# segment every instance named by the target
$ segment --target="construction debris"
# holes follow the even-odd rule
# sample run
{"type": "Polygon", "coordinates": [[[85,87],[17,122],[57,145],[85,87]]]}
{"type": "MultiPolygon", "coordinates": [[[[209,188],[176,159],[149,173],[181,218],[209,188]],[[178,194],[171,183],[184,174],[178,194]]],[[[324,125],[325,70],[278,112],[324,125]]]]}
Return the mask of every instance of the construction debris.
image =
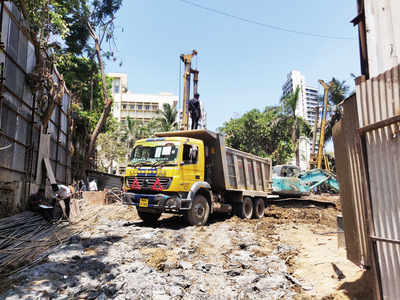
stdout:
{"type": "MultiPolygon", "coordinates": [[[[306,207],[301,207],[302,202],[297,204],[289,203],[276,204],[268,207],[264,218],[260,219],[245,220],[225,214],[215,215],[206,226],[188,226],[180,216],[164,215],[155,227],[147,227],[140,220],[134,208],[116,203],[94,206],[80,199],[81,213],[79,223],[68,225],[68,232],[81,231],[64,244],[52,248],[43,254],[47,259],[7,279],[14,281],[0,292],[0,299],[33,299],[38,298],[65,299],[215,299],[304,299],[313,299],[320,299],[336,290],[337,276],[330,266],[333,261],[349,279],[358,267],[346,263],[345,253],[342,248],[338,254],[335,236],[316,234],[335,231],[337,210],[333,206],[306,207]]],[[[42,238],[37,239],[41,245],[42,238]]]]}
{"type": "Polygon", "coordinates": [[[17,272],[44,259],[48,253],[49,248],[61,245],[74,234],[65,224],[50,224],[40,215],[30,212],[24,212],[11,217],[0,219],[0,277],[6,277],[12,273],[17,272]]]}

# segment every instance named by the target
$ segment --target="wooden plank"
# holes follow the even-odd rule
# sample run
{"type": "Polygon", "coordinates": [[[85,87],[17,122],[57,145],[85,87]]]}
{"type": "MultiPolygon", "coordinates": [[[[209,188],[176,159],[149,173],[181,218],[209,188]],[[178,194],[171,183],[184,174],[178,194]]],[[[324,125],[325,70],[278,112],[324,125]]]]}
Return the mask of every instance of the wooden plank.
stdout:
{"type": "Polygon", "coordinates": [[[85,191],[87,192],[83,192],[83,199],[91,205],[105,205],[107,204],[106,197],[106,192],[104,191],[85,191]]]}
{"type": "Polygon", "coordinates": [[[364,75],[359,77],[355,80],[356,84],[356,97],[357,109],[359,120],[359,127],[363,127],[364,125],[363,104],[362,106],[362,87],[361,83],[365,77],[364,75]]]}
{"type": "Polygon", "coordinates": [[[389,71],[385,72],[383,78],[383,87],[385,91],[385,99],[388,110],[387,109],[387,114],[386,119],[395,115],[393,99],[392,93],[392,85],[393,83],[390,69],[389,71]]]}
{"type": "Polygon", "coordinates": [[[366,87],[366,83],[365,76],[362,76],[364,80],[361,81],[360,86],[360,96],[357,95],[357,103],[359,108],[360,126],[361,127],[368,125],[368,112],[366,104],[367,92],[366,87]]]}
{"type": "Polygon", "coordinates": [[[370,124],[375,123],[374,106],[373,96],[372,91],[372,84],[371,80],[367,80],[366,83],[366,96],[365,101],[367,112],[367,124],[370,124]]]}
{"type": "Polygon", "coordinates": [[[383,116],[382,115],[380,100],[379,93],[380,93],[379,82],[377,79],[378,78],[373,78],[372,81],[372,87],[374,102],[373,100],[375,116],[375,120],[382,120],[383,116]]]}
{"type": "Polygon", "coordinates": [[[50,161],[48,157],[44,157],[43,159],[44,161],[47,173],[47,176],[51,184],[55,184],[57,183],[55,178],[54,174],[50,161]]]}
{"type": "Polygon", "coordinates": [[[388,126],[393,125],[391,124],[399,123],[400,121],[400,115],[398,115],[381,121],[367,126],[363,127],[359,129],[360,134],[364,134],[370,131],[371,131],[388,126]]]}

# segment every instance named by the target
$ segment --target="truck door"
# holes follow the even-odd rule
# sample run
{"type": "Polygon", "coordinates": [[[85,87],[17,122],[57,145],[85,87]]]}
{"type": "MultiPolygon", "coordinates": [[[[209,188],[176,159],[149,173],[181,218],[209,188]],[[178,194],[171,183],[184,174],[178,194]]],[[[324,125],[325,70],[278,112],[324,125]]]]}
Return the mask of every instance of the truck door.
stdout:
{"type": "Polygon", "coordinates": [[[199,148],[197,145],[189,144],[183,144],[182,156],[181,165],[180,170],[181,168],[181,174],[182,184],[185,191],[189,191],[191,187],[194,183],[198,181],[202,181],[204,176],[203,177],[202,171],[200,167],[199,156],[199,148]]]}

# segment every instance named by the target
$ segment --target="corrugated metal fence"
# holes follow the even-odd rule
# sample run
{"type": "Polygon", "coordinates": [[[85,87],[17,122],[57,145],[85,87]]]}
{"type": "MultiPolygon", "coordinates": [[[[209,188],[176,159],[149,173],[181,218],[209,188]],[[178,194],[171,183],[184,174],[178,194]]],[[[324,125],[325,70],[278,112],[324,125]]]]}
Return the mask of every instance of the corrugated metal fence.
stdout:
{"type": "Polygon", "coordinates": [[[366,195],[365,171],[362,164],[361,148],[358,129],[359,125],[357,111],[356,96],[354,95],[343,103],[343,116],[341,121],[336,124],[333,130],[334,146],[336,161],[337,177],[339,182],[346,244],[347,258],[357,265],[371,266],[371,255],[368,241],[366,205],[365,201],[366,195]]]}
{"type": "Polygon", "coordinates": [[[398,284],[400,279],[400,147],[400,65],[368,81],[362,75],[356,82],[357,104],[362,150],[368,185],[368,218],[373,221],[371,225],[369,238],[374,250],[377,270],[380,279],[382,299],[400,299],[400,288],[398,284]]]}
{"type": "MultiPolygon", "coordinates": [[[[29,191],[26,183],[33,182],[36,176],[38,165],[38,156],[40,137],[40,114],[36,97],[32,93],[25,79],[35,66],[35,54],[34,47],[25,29],[26,23],[13,3],[9,1],[1,1],[2,21],[1,26],[1,39],[2,45],[0,53],[1,73],[0,86],[1,90],[0,105],[0,150],[0,186],[1,192],[10,192],[10,197],[0,197],[0,215],[5,213],[1,211],[10,208],[15,210],[24,205],[23,200],[29,191]]],[[[50,150],[50,158],[58,183],[69,183],[71,179],[70,159],[68,155],[68,124],[67,113],[70,102],[70,94],[64,93],[62,104],[56,107],[49,123],[49,131],[51,135],[50,150]]],[[[59,81],[59,76],[55,72],[54,78],[59,81]]]]}

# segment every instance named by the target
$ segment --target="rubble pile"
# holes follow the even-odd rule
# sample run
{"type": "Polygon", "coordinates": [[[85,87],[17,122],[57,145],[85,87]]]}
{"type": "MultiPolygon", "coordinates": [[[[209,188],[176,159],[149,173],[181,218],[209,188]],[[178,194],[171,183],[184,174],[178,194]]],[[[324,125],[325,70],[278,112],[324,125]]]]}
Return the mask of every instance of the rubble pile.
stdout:
{"type": "Polygon", "coordinates": [[[49,298],[54,299],[225,299],[289,299],[293,297],[301,284],[289,273],[285,260],[286,255],[296,250],[291,247],[283,245],[275,246],[268,241],[274,234],[273,229],[263,220],[240,221],[235,217],[225,220],[211,220],[210,225],[202,227],[191,227],[184,224],[182,217],[170,217],[160,221],[156,228],[146,227],[135,217],[133,221],[127,216],[117,219],[109,210],[121,213],[121,206],[107,206],[108,214],[98,214],[90,220],[91,225],[78,236],[74,236],[69,242],[49,255],[47,261],[22,273],[19,281],[13,284],[12,288],[0,296],[9,299],[49,298]]]}

